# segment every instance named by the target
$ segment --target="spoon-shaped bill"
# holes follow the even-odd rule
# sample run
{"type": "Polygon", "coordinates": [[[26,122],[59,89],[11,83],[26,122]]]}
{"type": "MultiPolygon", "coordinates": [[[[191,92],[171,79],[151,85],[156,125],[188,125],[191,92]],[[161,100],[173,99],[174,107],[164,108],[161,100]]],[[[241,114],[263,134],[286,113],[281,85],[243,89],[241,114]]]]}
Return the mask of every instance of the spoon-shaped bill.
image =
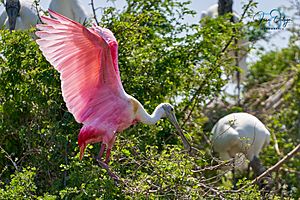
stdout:
{"type": "Polygon", "coordinates": [[[186,138],[183,133],[182,130],[179,125],[176,117],[174,113],[172,112],[167,111],[166,114],[168,118],[174,126],[178,132],[180,136],[184,146],[186,150],[191,151],[191,146],[186,138]]]}

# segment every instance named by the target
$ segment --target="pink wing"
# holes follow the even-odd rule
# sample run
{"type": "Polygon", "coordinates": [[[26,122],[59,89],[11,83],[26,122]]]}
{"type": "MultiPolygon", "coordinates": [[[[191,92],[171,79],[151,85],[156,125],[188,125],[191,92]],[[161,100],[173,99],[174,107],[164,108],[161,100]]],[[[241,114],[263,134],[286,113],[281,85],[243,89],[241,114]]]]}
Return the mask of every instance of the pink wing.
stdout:
{"type": "Polygon", "coordinates": [[[68,109],[74,116],[77,122],[85,124],[106,123],[112,123],[112,121],[118,121],[116,113],[122,112],[128,105],[128,99],[122,86],[119,74],[117,57],[118,45],[115,38],[110,30],[94,26],[89,30],[80,24],[65,17],[53,11],[49,10],[49,12],[55,19],[43,16],[42,21],[46,24],[40,24],[36,27],[41,30],[36,32],[37,37],[41,37],[37,41],[46,59],[61,73],[62,89],[63,96],[68,109]]]}

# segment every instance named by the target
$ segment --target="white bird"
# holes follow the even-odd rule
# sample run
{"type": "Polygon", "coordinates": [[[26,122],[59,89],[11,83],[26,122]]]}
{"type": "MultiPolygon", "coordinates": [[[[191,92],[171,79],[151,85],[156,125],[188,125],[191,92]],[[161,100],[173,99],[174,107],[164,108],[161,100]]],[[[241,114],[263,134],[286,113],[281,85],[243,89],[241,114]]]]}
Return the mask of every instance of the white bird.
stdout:
{"type": "Polygon", "coordinates": [[[89,17],[83,8],[80,4],[78,0],[51,0],[49,7],[49,9],[50,9],[63,15],[69,18],[82,24],[87,21],[89,17]]]}
{"type": "Polygon", "coordinates": [[[215,152],[219,153],[221,160],[227,160],[235,157],[237,153],[243,153],[250,162],[250,166],[252,167],[256,177],[264,171],[264,168],[261,164],[259,160],[259,154],[262,150],[265,147],[269,144],[270,140],[270,133],[263,123],[259,119],[252,115],[247,113],[232,113],[220,119],[214,126],[212,130],[213,135],[212,142],[213,148],[215,152]]]}
{"type": "Polygon", "coordinates": [[[218,17],[218,4],[213,4],[213,5],[209,7],[206,11],[202,11],[201,14],[201,19],[207,16],[214,18],[218,17]]]}
{"type": "MultiPolygon", "coordinates": [[[[242,82],[245,78],[249,70],[246,62],[247,54],[247,50],[249,43],[249,41],[245,39],[242,39],[237,42],[238,44],[238,49],[239,49],[237,57],[237,65],[242,71],[240,74],[240,79],[242,82]]],[[[218,17],[218,4],[215,4],[211,6],[205,11],[202,11],[201,14],[201,19],[208,16],[209,17],[215,18],[218,17]]],[[[233,20],[234,22],[238,22],[240,20],[240,16],[235,12],[233,12],[233,20]]],[[[229,53],[231,57],[236,57],[234,51],[229,52],[229,53]]],[[[233,80],[236,81],[236,77],[233,77],[233,80]]]]}
{"type": "Polygon", "coordinates": [[[6,0],[5,5],[5,10],[1,13],[0,18],[0,27],[6,26],[4,27],[11,30],[24,30],[29,29],[33,27],[38,23],[40,23],[40,22],[36,9],[34,5],[34,0],[6,0]]]}
{"type": "Polygon", "coordinates": [[[2,12],[1,11],[0,18],[0,29],[2,29],[4,25],[7,18],[7,14],[5,10],[2,12]]]}

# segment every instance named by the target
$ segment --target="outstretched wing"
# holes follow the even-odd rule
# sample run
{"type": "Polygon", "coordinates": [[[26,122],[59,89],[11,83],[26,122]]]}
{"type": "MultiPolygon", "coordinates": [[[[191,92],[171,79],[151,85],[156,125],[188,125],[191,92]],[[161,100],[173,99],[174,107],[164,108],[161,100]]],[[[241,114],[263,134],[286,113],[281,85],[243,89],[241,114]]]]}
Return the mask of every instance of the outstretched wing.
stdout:
{"type": "Polygon", "coordinates": [[[71,20],[49,9],[49,13],[56,19],[53,19],[42,15],[42,21],[46,24],[40,24],[36,27],[41,30],[35,33],[39,38],[37,42],[47,60],[61,73],[62,89],[63,96],[68,109],[74,116],[77,122],[86,124],[90,124],[97,119],[102,118],[118,111],[128,103],[126,94],[121,83],[117,61],[118,43],[110,30],[95,26],[89,30],[77,22],[71,20]]]}

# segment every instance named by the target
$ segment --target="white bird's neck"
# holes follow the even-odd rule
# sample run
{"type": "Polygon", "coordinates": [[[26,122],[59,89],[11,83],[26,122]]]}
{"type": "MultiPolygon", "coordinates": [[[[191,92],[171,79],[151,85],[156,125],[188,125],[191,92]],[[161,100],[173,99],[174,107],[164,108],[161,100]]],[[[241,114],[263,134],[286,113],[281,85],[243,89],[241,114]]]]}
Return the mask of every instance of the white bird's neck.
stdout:
{"type": "Polygon", "coordinates": [[[153,125],[163,117],[164,117],[164,113],[165,114],[163,109],[161,106],[161,104],[157,106],[151,115],[147,113],[147,112],[141,104],[135,99],[133,99],[132,102],[134,106],[135,108],[136,106],[136,119],[141,122],[148,125],[153,125]]]}
{"type": "Polygon", "coordinates": [[[150,125],[156,124],[158,120],[159,121],[162,118],[163,114],[160,109],[162,108],[158,106],[156,108],[151,115],[148,114],[146,110],[142,107],[141,111],[140,120],[142,123],[150,125]]]}

